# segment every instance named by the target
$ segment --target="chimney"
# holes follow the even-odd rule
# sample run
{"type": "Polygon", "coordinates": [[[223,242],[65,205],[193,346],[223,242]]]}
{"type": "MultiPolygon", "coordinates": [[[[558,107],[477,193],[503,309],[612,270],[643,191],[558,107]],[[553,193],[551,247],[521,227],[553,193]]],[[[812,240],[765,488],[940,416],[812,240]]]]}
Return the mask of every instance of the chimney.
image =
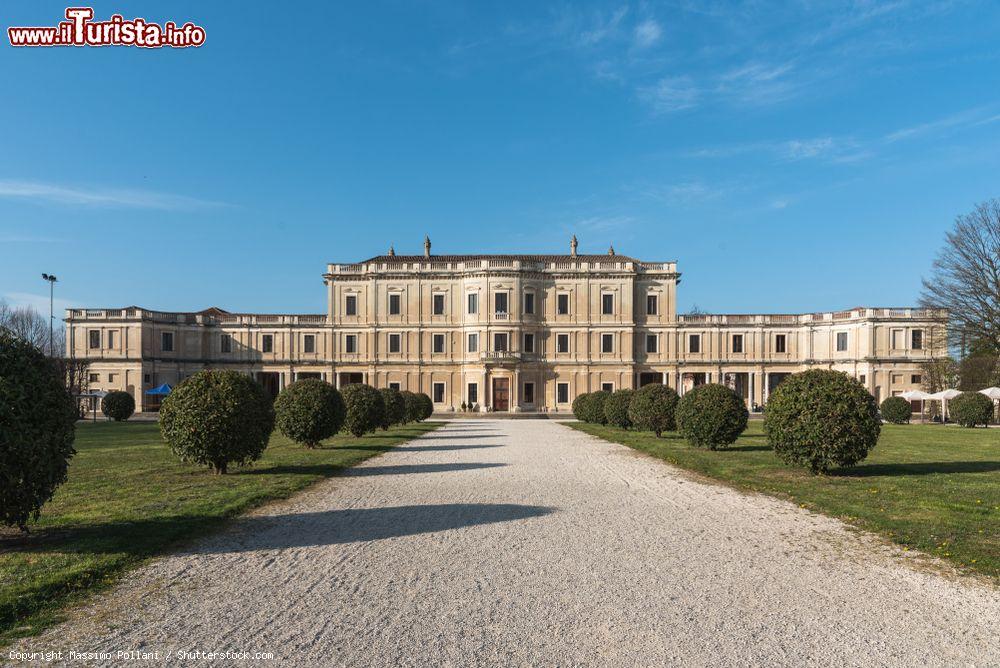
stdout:
{"type": "Polygon", "coordinates": [[[425,235],[424,246],[424,258],[430,258],[431,244],[429,236],[425,235]]]}
{"type": "Polygon", "coordinates": [[[572,258],[577,256],[577,251],[578,243],[575,234],[572,237],[570,245],[571,253],[572,258]]]}

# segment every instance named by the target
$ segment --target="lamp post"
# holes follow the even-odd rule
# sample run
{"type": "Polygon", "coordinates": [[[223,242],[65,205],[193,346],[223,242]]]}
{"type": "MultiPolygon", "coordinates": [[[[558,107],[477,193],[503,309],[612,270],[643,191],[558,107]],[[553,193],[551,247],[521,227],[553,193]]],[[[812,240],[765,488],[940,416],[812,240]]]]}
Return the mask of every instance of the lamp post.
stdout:
{"type": "Polygon", "coordinates": [[[42,279],[50,283],[50,342],[49,349],[50,357],[54,357],[54,283],[58,281],[57,276],[45,273],[42,273],[42,279]]]}

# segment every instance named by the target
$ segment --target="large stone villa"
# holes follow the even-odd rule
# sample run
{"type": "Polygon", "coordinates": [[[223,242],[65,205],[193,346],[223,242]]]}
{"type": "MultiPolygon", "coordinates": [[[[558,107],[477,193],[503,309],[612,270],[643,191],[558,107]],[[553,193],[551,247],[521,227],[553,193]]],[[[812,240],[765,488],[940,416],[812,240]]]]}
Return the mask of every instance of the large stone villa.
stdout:
{"type": "Polygon", "coordinates": [[[329,299],[326,314],[235,314],[217,308],[181,313],[152,311],[137,307],[114,309],[70,309],[66,313],[67,349],[72,357],[89,359],[90,390],[124,389],[135,396],[138,410],[156,410],[158,400],[144,391],[164,383],[173,385],[204,368],[236,369],[254,375],[273,395],[298,378],[317,377],[342,386],[360,382],[428,393],[440,411],[458,410],[463,402],[484,410],[567,412],[577,394],[602,389],[634,388],[649,383],[665,383],[681,392],[705,382],[724,382],[739,392],[750,406],[766,404],[769,392],[789,374],[811,368],[838,369],[858,379],[878,399],[920,387],[920,362],[947,353],[940,345],[945,313],[912,308],[855,308],[834,312],[797,314],[677,315],[676,292],[681,279],[675,262],[645,262],[610,251],[605,255],[578,254],[575,236],[568,255],[432,255],[430,241],[425,239],[424,255],[382,255],[351,264],[330,264],[323,277],[329,299]]]}

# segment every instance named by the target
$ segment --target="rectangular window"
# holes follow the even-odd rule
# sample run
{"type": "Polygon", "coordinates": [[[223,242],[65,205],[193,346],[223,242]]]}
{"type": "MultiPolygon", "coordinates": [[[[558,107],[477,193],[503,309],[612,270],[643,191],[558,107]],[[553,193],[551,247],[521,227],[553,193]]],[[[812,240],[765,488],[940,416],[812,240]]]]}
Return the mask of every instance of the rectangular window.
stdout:
{"type": "Polygon", "coordinates": [[[399,315],[401,311],[401,295],[398,293],[390,293],[388,297],[388,309],[389,315],[399,315]]]}
{"type": "Polygon", "coordinates": [[[732,353],[744,353],[743,344],[743,334],[734,334],[732,337],[732,353]]]}
{"type": "Polygon", "coordinates": [[[113,383],[117,381],[117,374],[115,373],[109,373],[108,376],[108,381],[109,383],[113,383]]]}
{"type": "Polygon", "coordinates": [[[614,295],[609,293],[605,293],[601,295],[602,313],[604,315],[612,315],[614,312],[614,295]]]}
{"type": "Polygon", "coordinates": [[[357,295],[347,295],[345,299],[345,315],[350,316],[357,316],[357,295]]]}
{"type": "Polygon", "coordinates": [[[615,350],[613,350],[614,335],[605,333],[601,335],[601,353],[611,353],[615,350]]]}
{"type": "Polygon", "coordinates": [[[143,378],[144,378],[143,382],[147,384],[151,384],[151,374],[144,374],[143,378]]]}
{"type": "Polygon", "coordinates": [[[558,334],[556,338],[556,353],[569,353],[569,334],[558,334]]]}
{"type": "Polygon", "coordinates": [[[398,382],[389,382],[388,385],[389,388],[394,389],[398,391],[401,390],[401,384],[398,382]]]}
{"type": "Polygon", "coordinates": [[[523,389],[523,402],[527,404],[533,404],[535,400],[534,399],[534,382],[525,382],[523,389]]]}
{"type": "Polygon", "coordinates": [[[306,334],[303,338],[303,349],[304,353],[310,354],[315,353],[315,335],[310,334],[306,334]]]}
{"type": "Polygon", "coordinates": [[[645,347],[647,353],[654,353],[658,352],[658,339],[657,335],[653,334],[646,334],[646,343],[645,347]]]}
{"type": "Polygon", "coordinates": [[[565,315],[569,313],[569,294],[563,293],[557,295],[557,315],[565,315]]]}
{"type": "Polygon", "coordinates": [[[161,335],[161,350],[164,352],[172,352],[174,349],[174,336],[172,332],[162,332],[161,335]]]}
{"type": "Polygon", "coordinates": [[[500,314],[508,314],[508,293],[504,292],[498,292],[494,294],[495,309],[495,313],[500,314]]]}
{"type": "Polygon", "coordinates": [[[848,336],[847,332],[836,332],[836,350],[839,352],[847,351],[848,347],[848,336]]]}
{"type": "Polygon", "coordinates": [[[919,350],[923,348],[922,343],[922,339],[923,331],[918,329],[911,332],[911,347],[915,350],[919,350]]]}
{"type": "Polygon", "coordinates": [[[786,353],[786,334],[776,334],[775,337],[775,353],[786,353]]]}
{"type": "Polygon", "coordinates": [[[433,385],[433,399],[434,403],[443,403],[445,399],[445,383],[435,382],[433,385]]]}
{"type": "Polygon", "coordinates": [[[866,383],[866,375],[862,374],[859,377],[859,382],[863,385],[867,384],[866,383]]]}
{"type": "Polygon", "coordinates": [[[524,313],[530,315],[535,313],[535,296],[534,292],[524,292],[524,313]]]}
{"type": "Polygon", "coordinates": [[[467,403],[473,405],[478,403],[478,383],[469,383],[467,386],[467,403]]]}
{"type": "Polygon", "coordinates": [[[918,374],[912,374],[911,377],[911,384],[914,384],[918,385],[922,383],[922,375],[918,374]]]}
{"type": "Polygon", "coordinates": [[[467,310],[468,314],[478,314],[478,293],[468,293],[467,296],[467,310]]]}
{"type": "Polygon", "coordinates": [[[613,383],[612,383],[606,382],[608,383],[602,383],[601,385],[601,389],[602,391],[610,393],[614,391],[614,387],[613,383]]]}
{"type": "Polygon", "coordinates": [[[100,330],[90,330],[88,334],[89,334],[89,349],[99,349],[101,342],[101,334],[100,330]]]}
{"type": "Polygon", "coordinates": [[[345,352],[349,354],[357,353],[357,335],[353,334],[347,334],[345,337],[345,352]]]}
{"type": "Polygon", "coordinates": [[[693,353],[700,353],[700,335],[696,334],[691,334],[688,338],[688,352],[693,353]]]}
{"type": "Polygon", "coordinates": [[[273,353],[273,335],[266,334],[262,336],[262,352],[267,353],[273,353]]]}
{"type": "Polygon", "coordinates": [[[398,333],[389,333],[388,336],[388,353],[401,353],[401,335],[398,333]]]}
{"type": "Polygon", "coordinates": [[[498,352],[504,352],[508,351],[508,333],[494,333],[494,350],[498,352]]]}
{"type": "Polygon", "coordinates": [[[471,353],[478,352],[478,333],[469,333],[467,339],[467,351],[471,353]]]}
{"type": "Polygon", "coordinates": [[[232,352],[232,336],[229,334],[222,334],[220,340],[220,348],[221,352],[227,354],[232,352]]]}
{"type": "Polygon", "coordinates": [[[99,382],[99,374],[95,373],[91,373],[90,375],[89,373],[89,382],[94,383],[99,382]]]}
{"type": "Polygon", "coordinates": [[[432,353],[445,353],[445,334],[434,334],[432,338],[432,353]]]}
{"type": "Polygon", "coordinates": [[[445,312],[445,294],[433,294],[432,299],[433,315],[443,315],[445,312]]]}
{"type": "Polygon", "coordinates": [[[107,349],[116,349],[116,336],[117,332],[113,330],[107,331],[107,349]]]}
{"type": "Polygon", "coordinates": [[[904,337],[905,331],[901,329],[892,329],[890,335],[890,344],[892,350],[900,350],[905,348],[905,339],[904,337]]]}
{"type": "Polygon", "coordinates": [[[528,353],[534,353],[534,333],[525,333],[523,341],[523,352],[528,353]]]}
{"type": "Polygon", "coordinates": [[[647,315],[658,315],[658,296],[654,294],[649,294],[651,295],[647,295],[646,304],[646,311],[647,315]]]}
{"type": "Polygon", "coordinates": [[[557,395],[556,399],[557,403],[564,404],[569,402],[569,383],[557,383],[557,395]]]}

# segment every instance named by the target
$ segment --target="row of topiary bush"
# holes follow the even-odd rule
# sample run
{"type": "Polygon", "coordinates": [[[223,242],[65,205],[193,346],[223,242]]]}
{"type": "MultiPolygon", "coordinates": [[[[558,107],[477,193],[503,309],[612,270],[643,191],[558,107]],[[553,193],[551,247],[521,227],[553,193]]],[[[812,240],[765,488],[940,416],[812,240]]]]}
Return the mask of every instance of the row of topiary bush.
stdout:
{"type": "Polygon", "coordinates": [[[735,441],[746,428],[749,415],[744,403],[732,389],[722,385],[709,384],[696,387],[681,397],[671,388],[658,384],[649,384],[637,390],[621,389],[614,392],[600,391],[579,395],[573,403],[573,414],[583,422],[606,424],[623,429],[632,428],[654,432],[658,438],[666,431],[678,430],[692,445],[714,449],[723,448],[735,441]]]}
{"type": "MultiPolygon", "coordinates": [[[[881,428],[881,417],[875,400],[859,382],[843,373],[826,370],[812,370],[788,376],[771,394],[764,418],[764,429],[770,445],[781,460],[789,464],[804,466],[814,473],[823,473],[836,466],[851,466],[865,458],[878,439],[881,428]]],[[[574,413],[581,421],[654,432],[658,437],[665,431],[677,430],[691,445],[716,450],[734,443],[747,427],[749,414],[742,398],[730,388],[717,384],[705,384],[694,388],[679,398],[674,390],[659,384],[645,386],[637,390],[619,390],[613,393],[595,392],[579,396],[573,406],[574,413]]],[[[890,404],[888,414],[894,416],[896,407],[890,404]]]]}
{"type": "MultiPolygon", "coordinates": [[[[980,425],[987,426],[993,416],[994,408],[993,401],[984,394],[977,392],[964,392],[948,402],[948,411],[952,419],[958,424],[964,427],[972,428],[980,425]]],[[[882,418],[886,421],[895,424],[904,424],[909,422],[911,417],[911,404],[900,396],[886,398],[879,407],[882,418]]]]}
{"type": "Polygon", "coordinates": [[[275,426],[287,437],[310,448],[342,431],[358,437],[394,425],[426,420],[432,414],[433,406],[427,394],[402,391],[391,388],[376,389],[366,384],[351,384],[339,390],[323,380],[307,379],[298,381],[285,388],[272,403],[264,388],[247,375],[232,371],[207,370],[194,374],[176,387],[165,399],[160,409],[159,422],[162,435],[175,454],[185,461],[208,466],[217,473],[225,473],[230,464],[246,465],[261,457],[275,426]]]}

